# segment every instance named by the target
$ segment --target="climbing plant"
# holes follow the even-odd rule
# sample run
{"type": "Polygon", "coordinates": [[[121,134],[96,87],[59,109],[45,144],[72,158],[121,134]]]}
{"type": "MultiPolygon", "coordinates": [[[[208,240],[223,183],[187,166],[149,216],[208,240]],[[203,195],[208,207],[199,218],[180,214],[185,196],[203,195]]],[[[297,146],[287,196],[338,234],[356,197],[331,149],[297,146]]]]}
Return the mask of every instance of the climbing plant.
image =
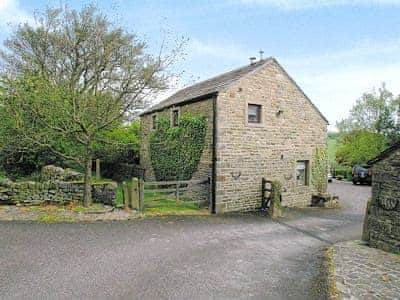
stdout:
{"type": "Polygon", "coordinates": [[[325,147],[321,147],[317,146],[315,150],[312,169],[312,183],[314,187],[319,194],[322,194],[326,192],[327,188],[327,180],[328,166],[328,162],[327,151],[325,147]]]}
{"type": "Polygon", "coordinates": [[[169,118],[162,117],[158,118],[156,127],[152,132],[150,136],[150,157],[152,166],[157,180],[189,180],[197,168],[204,148],[206,131],[207,126],[206,122],[206,118],[202,116],[198,117],[187,114],[180,116],[179,125],[175,127],[171,127],[169,118]]]}

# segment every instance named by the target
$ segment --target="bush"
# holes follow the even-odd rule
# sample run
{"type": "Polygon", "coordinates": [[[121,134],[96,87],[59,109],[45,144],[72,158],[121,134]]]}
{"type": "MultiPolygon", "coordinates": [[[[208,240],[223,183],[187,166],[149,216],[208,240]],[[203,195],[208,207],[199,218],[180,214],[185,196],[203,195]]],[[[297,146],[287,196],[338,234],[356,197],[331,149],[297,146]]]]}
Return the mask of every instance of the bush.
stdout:
{"type": "Polygon", "coordinates": [[[352,179],[352,168],[346,167],[339,167],[334,170],[334,175],[337,179],[342,180],[340,179],[345,179],[351,181],[352,179]]]}

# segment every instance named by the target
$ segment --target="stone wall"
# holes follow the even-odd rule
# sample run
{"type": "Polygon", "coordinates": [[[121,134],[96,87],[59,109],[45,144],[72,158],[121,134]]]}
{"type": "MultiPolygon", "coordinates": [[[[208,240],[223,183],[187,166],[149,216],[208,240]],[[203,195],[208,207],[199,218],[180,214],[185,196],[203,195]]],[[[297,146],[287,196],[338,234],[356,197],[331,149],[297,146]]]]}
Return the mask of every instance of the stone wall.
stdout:
{"type": "MultiPolygon", "coordinates": [[[[0,204],[7,204],[16,205],[14,204],[29,205],[56,204],[64,205],[73,202],[83,202],[83,197],[84,187],[83,183],[79,183],[59,181],[33,182],[34,181],[20,182],[15,182],[8,180],[4,180],[0,182],[0,204]]],[[[110,205],[115,205],[116,201],[116,183],[105,183],[105,184],[92,185],[92,195],[94,203],[102,203],[110,205]]]]}
{"type": "MultiPolygon", "coordinates": [[[[84,176],[80,173],[69,169],[64,169],[51,165],[43,168],[41,174],[42,181],[38,182],[34,181],[16,182],[6,179],[0,181],[0,204],[6,204],[17,205],[15,204],[28,205],[57,204],[63,205],[73,202],[83,202],[84,185],[81,179],[84,176]],[[67,181],[69,180],[79,180],[77,181],[67,181]]],[[[113,182],[108,183],[92,184],[92,194],[93,202],[114,205],[116,204],[116,192],[117,184],[113,182]]]]}
{"type": "Polygon", "coordinates": [[[216,203],[217,212],[236,211],[247,211],[259,209],[261,205],[261,183],[263,177],[269,180],[279,180],[282,184],[283,193],[282,200],[284,206],[305,206],[311,204],[311,197],[314,189],[311,185],[311,174],[312,162],[316,146],[326,147],[327,137],[327,123],[299,89],[276,62],[271,62],[261,67],[237,82],[224,92],[220,92],[217,99],[217,180],[216,203]],[[295,168],[297,160],[309,160],[309,177],[307,186],[297,185],[295,178],[295,168]],[[261,124],[247,124],[247,107],[248,103],[262,105],[261,124]]]}
{"type": "Polygon", "coordinates": [[[372,183],[372,198],[369,205],[366,220],[367,223],[364,230],[368,230],[362,235],[368,240],[369,245],[384,250],[400,254],[400,150],[398,150],[382,160],[375,163],[372,169],[373,174],[372,183]]]}
{"type": "Polygon", "coordinates": [[[193,180],[200,179],[205,179],[211,176],[212,162],[212,118],[213,114],[212,107],[212,99],[207,99],[205,100],[181,106],[168,108],[162,111],[151,114],[145,115],[141,117],[141,134],[140,157],[140,164],[141,168],[145,169],[145,180],[155,180],[154,173],[151,165],[149,145],[149,140],[152,128],[152,116],[155,114],[159,117],[165,117],[170,118],[173,109],[179,108],[180,115],[189,114],[195,116],[205,116],[207,119],[207,128],[204,148],[197,170],[192,177],[193,180]]]}

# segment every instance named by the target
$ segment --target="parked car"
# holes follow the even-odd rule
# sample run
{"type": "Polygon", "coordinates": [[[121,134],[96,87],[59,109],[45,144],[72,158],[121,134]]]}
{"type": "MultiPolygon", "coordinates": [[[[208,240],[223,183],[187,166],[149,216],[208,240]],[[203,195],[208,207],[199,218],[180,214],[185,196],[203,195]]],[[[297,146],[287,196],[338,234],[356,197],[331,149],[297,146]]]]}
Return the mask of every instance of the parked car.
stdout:
{"type": "Polygon", "coordinates": [[[355,186],[358,183],[362,184],[366,184],[371,185],[372,179],[372,171],[370,168],[370,166],[366,165],[360,166],[362,165],[355,165],[352,170],[352,181],[355,186]]]}
{"type": "Polygon", "coordinates": [[[329,183],[332,182],[333,177],[331,173],[328,173],[327,178],[329,183]]]}

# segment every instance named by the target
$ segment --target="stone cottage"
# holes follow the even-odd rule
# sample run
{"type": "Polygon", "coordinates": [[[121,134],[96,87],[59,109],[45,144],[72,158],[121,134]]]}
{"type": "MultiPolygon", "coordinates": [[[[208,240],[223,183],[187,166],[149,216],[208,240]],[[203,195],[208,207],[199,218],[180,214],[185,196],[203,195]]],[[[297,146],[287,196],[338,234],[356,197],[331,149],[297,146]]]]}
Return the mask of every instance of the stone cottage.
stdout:
{"type": "Polygon", "coordinates": [[[183,89],[141,114],[141,128],[142,140],[140,152],[141,165],[145,170],[146,181],[154,178],[149,152],[149,136],[160,116],[167,116],[171,121],[171,126],[177,125],[180,115],[186,114],[206,116],[208,121],[205,148],[196,172],[192,178],[198,179],[210,176],[212,187],[211,211],[219,213],[234,211],[249,211],[261,208],[262,191],[262,178],[269,180],[280,180],[283,187],[282,202],[283,206],[305,206],[310,204],[312,194],[314,190],[311,179],[311,169],[313,162],[313,155],[317,146],[326,148],[327,138],[327,120],[277,61],[273,58],[268,58],[206,80],[183,89]]]}
{"type": "Polygon", "coordinates": [[[367,163],[372,165],[372,198],[368,206],[366,219],[363,236],[371,246],[396,253],[400,254],[400,142],[398,142],[367,163]]]}

